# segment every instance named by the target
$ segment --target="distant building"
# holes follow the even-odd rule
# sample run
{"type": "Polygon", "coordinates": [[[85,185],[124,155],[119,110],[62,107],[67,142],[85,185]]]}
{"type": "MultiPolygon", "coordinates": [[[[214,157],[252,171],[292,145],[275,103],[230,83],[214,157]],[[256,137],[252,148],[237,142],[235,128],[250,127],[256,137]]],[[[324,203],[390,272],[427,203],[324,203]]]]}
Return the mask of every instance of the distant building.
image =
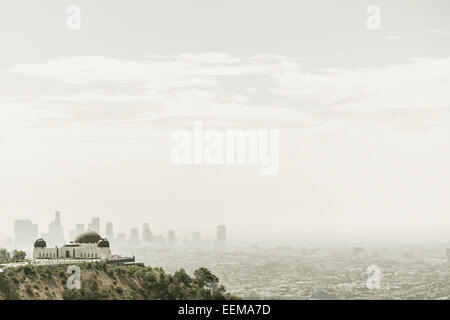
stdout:
{"type": "Polygon", "coordinates": [[[144,223],[143,225],[143,229],[142,240],[145,242],[152,242],[153,238],[153,236],[151,230],[149,226],[149,223],[144,223]]]}
{"type": "Polygon", "coordinates": [[[64,243],[65,241],[64,234],[64,230],[61,221],[61,214],[58,210],[55,214],[55,218],[54,221],[49,224],[49,228],[48,233],[46,237],[51,245],[55,245],[59,243],[64,243]]]}
{"type": "Polygon", "coordinates": [[[217,236],[216,243],[215,243],[217,248],[224,248],[226,245],[226,227],[223,225],[221,225],[217,227],[217,236]]]}
{"type": "Polygon", "coordinates": [[[106,236],[108,239],[112,239],[114,238],[113,225],[111,222],[108,222],[106,225],[106,236]]]}
{"type": "Polygon", "coordinates": [[[100,218],[96,217],[94,217],[93,219],[92,217],[92,221],[88,226],[88,230],[90,230],[94,231],[98,233],[100,233],[100,218]]]}
{"type": "Polygon", "coordinates": [[[30,220],[15,220],[14,223],[14,241],[15,245],[28,246],[38,237],[38,226],[37,224],[33,224],[30,220]]]}
{"type": "Polygon", "coordinates": [[[136,229],[131,229],[130,233],[129,244],[132,245],[139,245],[140,243],[139,235],[139,231],[136,227],[136,229]]]}
{"type": "Polygon", "coordinates": [[[175,232],[173,230],[169,230],[171,231],[168,231],[168,245],[174,245],[176,242],[175,236],[175,232]]]}

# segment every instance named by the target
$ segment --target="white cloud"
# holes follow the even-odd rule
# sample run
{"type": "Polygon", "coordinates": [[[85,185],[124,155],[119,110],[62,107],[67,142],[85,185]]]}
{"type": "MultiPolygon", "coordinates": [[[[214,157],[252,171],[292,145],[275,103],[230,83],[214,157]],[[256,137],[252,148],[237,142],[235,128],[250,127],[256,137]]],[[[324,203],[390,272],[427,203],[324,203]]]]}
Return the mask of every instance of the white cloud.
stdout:
{"type": "Polygon", "coordinates": [[[331,110],[337,110],[359,112],[373,111],[389,109],[450,108],[450,58],[445,59],[413,59],[407,63],[380,68],[334,69],[325,69],[314,72],[304,72],[297,70],[282,72],[276,75],[277,85],[274,89],[276,93],[281,95],[291,103],[296,104],[300,107],[327,107],[331,110]]]}
{"type": "Polygon", "coordinates": [[[37,77],[44,77],[75,84],[122,83],[155,89],[164,89],[180,87],[188,87],[217,85],[220,77],[252,75],[268,75],[276,71],[299,66],[299,60],[280,56],[262,55],[244,59],[240,59],[224,54],[212,53],[204,54],[184,54],[172,56],[149,56],[139,61],[123,60],[99,56],[90,56],[61,58],[56,60],[33,64],[22,64],[11,68],[8,72],[37,77]]]}
{"type": "Polygon", "coordinates": [[[132,126],[145,123],[149,125],[166,122],[168,126],[183,119],[188,120],[206,118],[226,124],[239,123],[251,126],[266,125],[290,127],[294,126],[303,127],[320,126],[326,123],[332,128],[331,119],[342,123],[365,114],[364,121],[383,121],[390,127],[396,121],[415,120],[424,115],[416,110],[441,110],[447,114],[450,106],[450,59],[413,59],[406,63],[377,68],[359,68],[355,69],[333,68],[306,71],[301,64],[302,59],[275,55],[262,55],[240,58],[220,53],[188,54],[167,56],[148,56],[138,61],[134,61],[95,56],[63,58],[36,64],[22,64],[12,68],[8,71],[26,76],[50,78],[71,84],[74,89],[74,93],[2,98],[2,104],[20,102],[33,110],[29,114],[46,121],[46,125],[64,125],[75,123],[95,123],[107,125],[114,123],[132,126]],[[386,110],[405,110],[399,117],[386,119],[373,114],[386,110]]]}
{"type": "Polygon", "coordinates": [[[115,122],[134,121],[153,121],[165,118],[169,121],[173,119],[206,117],[217,120],[239,122],[271,121],[278,123],[286,120],[293,121],[299,116],[304,117],[289,109],[279,110],[269,101],[255,101],[248,94],[247,88],[251,87],[253,92],[262,91],[272,95],[268,90],[267,82],[273,82],[272,74],[300,67],[300,59],[286,57],[279,55],[261,55],[245,58],[238,58],[220,53],[206,53],[204,54],[183,54],[171,56],[148,56],[139,61],[132,61],[96,56],[63,58],[36,64],[22,64],[11,68],[9,72],[26,76],[55,79],[70,84],[75,88],[79,88],[78,92],[58,95],[46,95],[19,97],[20,101],[55,109],[68,113],[82,121],[83,117],[92,121],[108,119],[115,122]],[[121,85],[119,93],[114,85],[121,85]],[[252,86],[256,84],[258,88],[252,86]]]}

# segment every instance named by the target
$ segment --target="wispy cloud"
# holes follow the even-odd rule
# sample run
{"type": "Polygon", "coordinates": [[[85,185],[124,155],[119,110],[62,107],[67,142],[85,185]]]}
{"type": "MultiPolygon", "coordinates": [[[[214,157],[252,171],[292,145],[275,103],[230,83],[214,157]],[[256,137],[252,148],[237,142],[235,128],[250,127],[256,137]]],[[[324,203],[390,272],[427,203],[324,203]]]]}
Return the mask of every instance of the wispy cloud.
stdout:
{"type": "Polygon", "coordinates": [[[219,77],[226,77],[252,75],[269,75],[278,70],[287,69],[300,66],[299,60],[282,56],[272,55],[263,55],[242,59],[219,53],[207,53],[203,54],[183,54],[171,56],[162,56],[156,55],[148,56],[138,61],[125,60],[99,56],[70,57],[34,64],[22,64],[11,68],[8,72],[32,76],[49,78],[75,84],[124,83],[145,88],[160,89],[218,85],[219,77]]]}
{"type": "Polygon", "coordinates": [[[136,61],[97,56],[72,57],[31,64],[23,64],[10,68],[8,72],[27,77],[47,78],[67,83],[74,88],[72,93],[49,95],[31,95],[1,98],[2,105],[20,106],[33,110],[26,118],[31,122],[34,116],[56,126],[77,123],[110,125],[115,124],[134,126],[145,123],[159,126],[166,121],[166,126],[177,125],[183,120],[206,118],[226,124],[239,122],[248,125],[265,125],[270,124],[282,127],[307,127],[319,125],[333,117],[344,117],[348,118],[365,116],[368,121],[379,121],[380,117],[372,114],[386,110],[403,110],[403,121],[409,117],[416,119],[418,109],[448,111],[450,98],[450,59],[413,59],[406,63],[377,68],[336,68],[305,70],[302,66],[302,59],[277,55],[262,55],[250,57],[238,57],[221,53],[187,54],[165,56],[157,55],[148,56],[136,61]]]}
{"type": "Polygon", "coordinates": [[[304,72],[297,70],[281,73],[275,76],[278,84],[275,89],[276,93],[283,96],[288,100],[301,106],[327,107],[332,110],[342,110],[356,112],[379,111],[389,109],[444,108],[450,108],[450,58],[444,59],[413,59],[407,63],[380,68],[332,69],[323,69],[316,72],[304,72]]]}

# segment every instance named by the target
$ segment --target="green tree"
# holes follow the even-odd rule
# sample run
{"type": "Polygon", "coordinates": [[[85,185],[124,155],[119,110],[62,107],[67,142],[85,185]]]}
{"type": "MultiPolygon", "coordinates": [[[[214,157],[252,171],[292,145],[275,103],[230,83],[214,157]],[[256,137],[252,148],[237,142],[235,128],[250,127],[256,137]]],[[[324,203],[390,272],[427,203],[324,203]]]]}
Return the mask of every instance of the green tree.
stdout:
{"type": "Polygon", "coordinates": [[[183,284],[188,287],[191,287],[192,281],[191,277],[188,275],[184,269],[180,269],[179,271],[175,272],[175,273],[173,277],[174,282],[178,284],[183,284]]]}
{"type": "Polygon", "coordinates": [[[0,251],[0,263],[4,263],[9,262],[11,257],[9,252],[5,249],[1,248],[0,251]]]}
{"type": "Polygon", "coordinates": [[[14,250],[12,254],[12,258],[11,259],[13,262],[24,261],[26,256],[26,253],[23,251],[14,250]]]}
{"type": "Polygon", "coordinates": [[[195,290],[195,299],[206,299],[221,300],[226,299],[225,292],[227,291],[223,285],[219,285],[219,279],[206,268],[201,268],[194,271],[194,283],[197,288],[195,290]]]}
{"type": "Polygon", "coordinates": [[[218,286],[219,280],[219,279],[206,268],[203,267],[194,271],[194,277],[195,277],[194,281],[197,286],[211,292],[213,290],[218,286]]]}

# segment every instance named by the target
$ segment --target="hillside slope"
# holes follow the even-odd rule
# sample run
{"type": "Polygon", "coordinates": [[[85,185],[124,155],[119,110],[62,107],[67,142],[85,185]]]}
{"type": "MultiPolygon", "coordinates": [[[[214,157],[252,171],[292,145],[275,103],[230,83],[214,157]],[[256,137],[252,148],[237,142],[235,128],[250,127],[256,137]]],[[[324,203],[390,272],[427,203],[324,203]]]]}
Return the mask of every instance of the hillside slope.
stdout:
{"type": "Polygon", "coordinates": [[[109,266],[104,263],[88,263],[80,265],[81,271],[81,289],[68,290],[66,285],[69,275],[67,271],[67,265],[41,266],[34,266],[30,265],[16,268],[7,268],[0,275],[0,299],[27,300],[33,299],[42,300],[82,299],[87,300],[107,300],[112,299],[116,300],[181,299],[235,299],[219,283],[219,279],[204,268],[196,270],[192,278],[182,269],[172,274],[167,274],[160,268],[147,267],[142,264],[130,266],[109,266]]]}

